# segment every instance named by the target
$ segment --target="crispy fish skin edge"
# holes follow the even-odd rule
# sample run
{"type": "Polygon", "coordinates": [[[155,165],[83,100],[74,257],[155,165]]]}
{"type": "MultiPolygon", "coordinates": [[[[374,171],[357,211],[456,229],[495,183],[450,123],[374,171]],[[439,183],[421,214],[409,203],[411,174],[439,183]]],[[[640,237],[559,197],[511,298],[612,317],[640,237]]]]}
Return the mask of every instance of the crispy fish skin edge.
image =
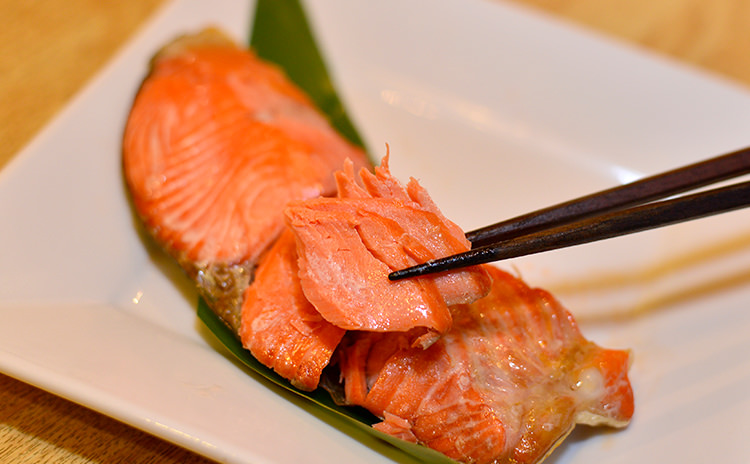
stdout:
{"type": "MultiPolygon", "coordinates": [[[[196,265],[191,269],[186,269],[187,274],[195,282],[200,296],[204,299],[208,306],[230,329],[236,337],[240,338],[241,312],[245,291],[253,281],[255,266],[247,262],[237,264],[213,263],[205,265],[196,265]]],[[[182,266],[184,270],[188,264],[182,266]]]]}
{"type": "MultiPolygon", "coordinates": [[[[257,264],[248,260],[237,263],[216,262],[212,263],[196,263],[189,260],[181,253],[173,251],[169,246],[160,242],[150,230],[144,219],[139,216],[133,206],[132,211],[137,220],[136,228],[149,253],[162,253],[177,264],[212,312],[227,326],[238,339],[241,320],[241,311],[245,291],[253,281],[257,264]]],[[[266,253],[267,249],[259,256],[261,257],[266,253]]]]}

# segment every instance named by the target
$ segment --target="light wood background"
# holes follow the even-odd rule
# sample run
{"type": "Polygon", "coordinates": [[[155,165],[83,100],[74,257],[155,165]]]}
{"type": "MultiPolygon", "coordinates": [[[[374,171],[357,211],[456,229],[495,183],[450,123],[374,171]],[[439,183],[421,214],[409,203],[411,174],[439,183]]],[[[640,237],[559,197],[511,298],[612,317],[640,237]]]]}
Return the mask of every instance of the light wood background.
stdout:
{"type": "MultiPolygon", "coordinates": [[[[36,0],[32,1],[0,0],[0,170],[44,126],[139,27],[146,18],[158,9],[165,0],[36,0]]],[[[739,0],[510,0],[605,34],[713,72],[750,89],[750,1],[739,0]]],[[[0,462],[27,463],[208,463],[206,459],[0,373],[0,462]]]]}

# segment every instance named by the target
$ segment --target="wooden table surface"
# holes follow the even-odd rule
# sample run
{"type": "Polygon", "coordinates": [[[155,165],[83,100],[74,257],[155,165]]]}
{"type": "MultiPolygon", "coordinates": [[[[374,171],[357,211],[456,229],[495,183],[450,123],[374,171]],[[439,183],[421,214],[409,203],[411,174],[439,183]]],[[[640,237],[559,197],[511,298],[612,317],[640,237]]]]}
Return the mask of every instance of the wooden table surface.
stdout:
{"type": "MultiPolygon", "coordinates": [[[[165,0],[110,1],[90,0],[39,0],[31,2],[0,0],[0,170],[50,120],[87,81],[165,0]]],[[[544,12],[710,71],[750,88],[750,2],[743,0],[512,0],[544,12]]],[[[0,373],[0,462],[29,463],[106,463],[117,462],[140,463],[207,463],[204,458],[89,410],[4,375],[0,373]]]]}

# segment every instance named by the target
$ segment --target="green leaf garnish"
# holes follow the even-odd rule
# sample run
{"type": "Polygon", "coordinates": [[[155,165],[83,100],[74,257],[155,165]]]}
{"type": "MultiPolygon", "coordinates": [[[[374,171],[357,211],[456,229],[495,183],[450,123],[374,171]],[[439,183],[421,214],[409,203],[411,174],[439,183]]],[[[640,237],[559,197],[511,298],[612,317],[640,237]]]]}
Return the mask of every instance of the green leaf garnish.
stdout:
{"type": "MultiPolygon", "coordinates": [[[[303,89],[339,132],[352,143],[363,148],[364,144],[348,116],[335,90],[315,41],[302,6],[298,0],[257,0],[255,15],[250,45],[259,56],[280,66],[287,74],[290,79],[303,89]]],[[[395,461],[406,464],[427,462],[439,464],[456,464],[453,460],[434,450],[407,442],[373,429],[371,425],[379,420],[362,408],[341,407],[335,404],[328,392],[320,388],[312,392],[307,392],[296,389],[286,380],[256,360],[218,316],[213,313],[203,299],[199,299],[198,317],[226,348],[249,369],[276,387],[304,399],[300,407],[395,461]]]]}
{"type": "Polygon", "coordinates": [[[304,90],[322,112],[327,115],[332,125],[353,144],[364,148],[364,143],[348,116],[330,78],[325,63],[316,43],[302,6],[298,0],[257,0],[255,15],[250,44],[257,54],[265,60],[275,63],[285,70],[289,78],[304,90]]]}

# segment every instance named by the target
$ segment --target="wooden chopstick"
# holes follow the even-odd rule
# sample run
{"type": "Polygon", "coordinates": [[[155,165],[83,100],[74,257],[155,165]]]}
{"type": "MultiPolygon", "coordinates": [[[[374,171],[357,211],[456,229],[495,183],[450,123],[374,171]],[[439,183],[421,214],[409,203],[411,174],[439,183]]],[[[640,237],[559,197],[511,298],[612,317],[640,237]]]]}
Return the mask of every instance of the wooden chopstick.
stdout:
{"type": "Polygon", "coordinates": [[[717,214],[750,206],[750,181],[659,202],[647,202],[750,173],[750,147],[744,149],[618,187],[610,189],[492,225],[466,234],[473,245],[472,250],[393,272],[388,277],[395,280],[552,250],[615,237],[717,214]]]}
{"type": "Polygon", "coordinates": [[[472,248],[476,248],[511,238],[571,222],[607,212],[614,211],[639,204],[677,194],[750,173],[750,147],[626,184],[555,205],[482,228],[467,233],[466,237],[472,242],[472,248]]]}

